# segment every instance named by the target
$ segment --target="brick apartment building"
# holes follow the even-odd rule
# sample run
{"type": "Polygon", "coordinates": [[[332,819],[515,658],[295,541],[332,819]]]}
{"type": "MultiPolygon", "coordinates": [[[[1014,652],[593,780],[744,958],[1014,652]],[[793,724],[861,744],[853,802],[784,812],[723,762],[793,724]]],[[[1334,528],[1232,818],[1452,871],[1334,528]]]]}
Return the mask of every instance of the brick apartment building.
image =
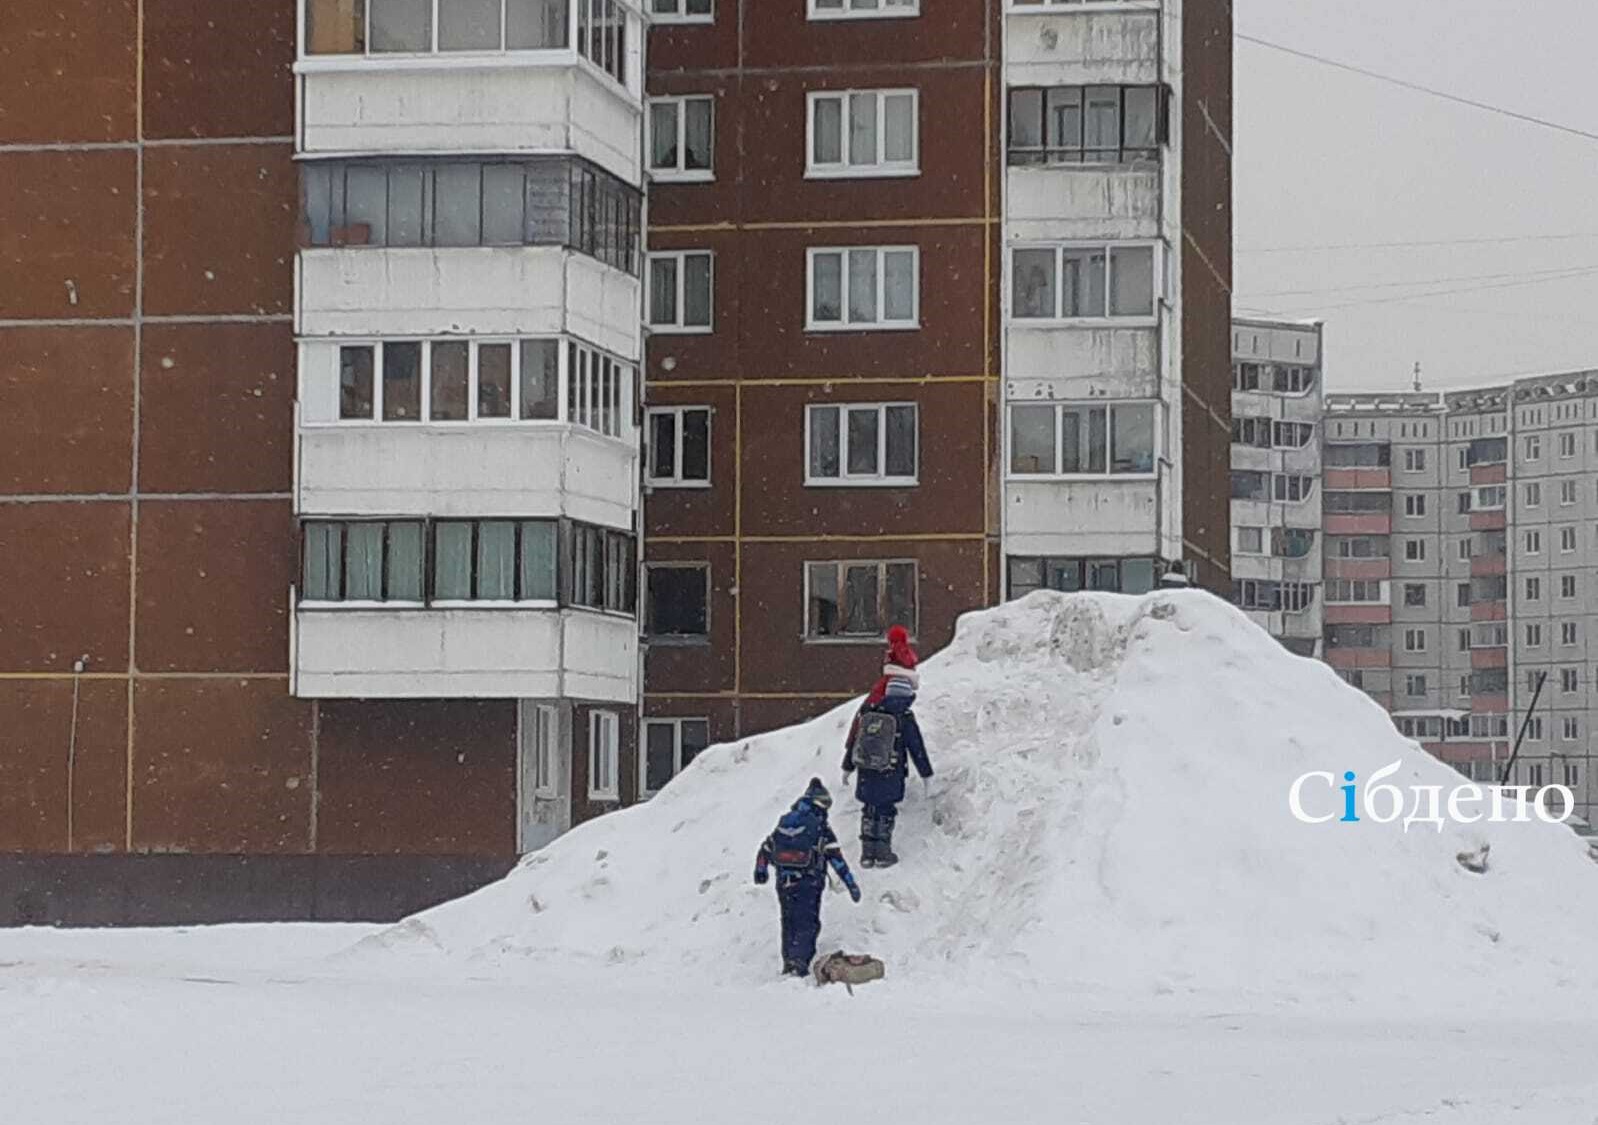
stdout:
{"type": "Polygon", "coordinates": [[[390,915],[481,881],[574,823],[648,795],[705,745],[816,715],[869,683],[888,623],[910,624],[924,652],[946,643],[958,613],[1039,587],[1143,590],[1176,557],[1213,590],[1229,590],[1231,26],[1224,6],[1192,3],[861,0],[649,0],[647,13],[616,0],[273,0],[216,9],[193,0],[17,0],[0,58],[0,261],[0,539],[10,578],[0,604],[0,845],[13,867],[0,919],[390,915]]]}

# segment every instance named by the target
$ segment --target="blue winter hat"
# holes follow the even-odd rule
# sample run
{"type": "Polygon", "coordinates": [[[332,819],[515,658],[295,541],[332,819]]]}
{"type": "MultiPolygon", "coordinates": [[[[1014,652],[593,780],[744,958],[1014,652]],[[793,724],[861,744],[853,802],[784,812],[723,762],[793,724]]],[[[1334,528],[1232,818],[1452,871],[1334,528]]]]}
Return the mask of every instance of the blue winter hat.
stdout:
{"type": "Polygon", "coordinates": [[[812,777],[803,799],[823,810],[830,809],[832,802],[832,796],[819,777],[812,777]]]}

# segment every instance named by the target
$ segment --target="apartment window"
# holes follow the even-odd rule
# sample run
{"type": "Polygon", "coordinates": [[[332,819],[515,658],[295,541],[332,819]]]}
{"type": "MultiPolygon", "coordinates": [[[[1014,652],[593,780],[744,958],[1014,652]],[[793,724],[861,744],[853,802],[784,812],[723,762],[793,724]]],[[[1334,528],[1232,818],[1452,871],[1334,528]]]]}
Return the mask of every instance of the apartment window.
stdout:
{"type": "Polygon", "coordinates": [[[647,416],[648,448],[646,482],[653,487],[687,487],[708,486],[710,479],[710,407],[662,407],[649,409],[647,416]]]}
{"type": "Polygon", "coordinates": [[[568,3],[564,0],[369,0],[369,6],[359,0],[305,0],[305,50],[308,55],[347,54],[409,54],[512,51],[560,48],[568,46],[568,3]]]}
{"type": "Polygon", "coordinates": [[[917,597],[917,565],[910,561],[845,561],[837,562],[810,562],[805,565],[806,639],[880,639],[893,624],[903,624],[913,635],[916,631],[917,597]]]}
{"type": "Polygon", "coordinates": [[[1274,496],[1277,501],[1286,502],[1300,502],[1309,498],[1313,491],[1313,478],[1305,475],[1276,474],[1273,479],[1274,496]]]}
{"type": "Polygon", "coordinates": [[[1411,494],[1405,496],[1405,513],[1407,517],[1414,518],[1422,517],[1426,514],[1425,499],[1424,494],[1411,494]]]}
{"type": "Polygon", "coordinates": [[[1565,599],[1574,599],[1577,594],[1577,580],[1575,574],[1560,575],[1560,598],[1565,599]]]}
{"type": "Polygon", "coordinates": [[[1147,558],[1110,559],[1012,556],[1008,560],[1008,596],[1013,599],[1040,589],[1068,592],[1091,590],[1136,594],[1147,593],[1155,587],[1155,561],[1147,558]]]}
{"type": "Polygon", "coordinates": [[[523,706],[519,710],[524,750],[531,755],[534,786],[533,796],[537,799],[550,800],[559,797],[557,765],[558,731],[558,714],[555,707],[547,705],[523,706]]]}
{"type": "Polygon", "coordinates": [[[679,639],[708,637],[710,574],[709,565],[705,563],[668,564],[663,563],[646,564],[647,591],[645,628],[648,635],[655,639],[679,639]]]}
{"type": "Polygon", "coordinates": [[[653,179],[703,181],[713,179],[713,135],[714,97],[707,95],[653,98],[649,99],[649,171],[653,179]]]}
{"type": "Polygon", "coordinates": [[[1576,622],[1565,622],[1561,624],[1561,633],[1560,642],[1562,646],[1572,646],[1577,645],[1578,627],[1576,622]]]}
{"type": "Polygon", "coordinates": [[[566,542],[564,559],[566,563],[564,582],[568,604],[609,612],[632,614],[636,606],[635,544],[631,536],[621,532],[573,523],[566,542]]]}
{"type": "Polygon", "coordinates": [[[1154,317],[1158,284],[1154,244],[1111,244],[1087,246],[1021,247],[1011,250],[1012,317],[1019,320],[1148,320],[1154,317]]]}
{"type": "Polygon", "coordinates": [[[806,410],[807,484],[860,484],[915,485],[917,476],[918,412],[916,404],[811,405],[806,410]]]}
{"type": "Polygon", "coordinates": [[[1235,550],[1237,554],[1263,554],[1263,527],[1237,527],[1237,542],[1235,550]]]}
{"type": "Polygon", "coordinates": [[[1425,696],[1427,688],[1426,676],[1422,674],[1407,674],[1405,678],[1406,689],[1405,694],[1412,698],[1425,696]]]}
{"type": "Polygon", "coordinates": [[[619,799],[619,715],[608,711],[591,711],[589,716],[588,765],[588,799],[593,800],[615,801],[619,799]]]}
{"type": "Polygon", "coordinates": [[[912,89],[892,90],[817,92],[808,94],[807,176],[851,177],[881,175],[912,175],[918,173],[918,92],[912,89]]]}
{"type": "Polygon", "coordinates": [[[1541,457],[1541,447],[1540,436],[1531,435],[1524,438],[1523,445],[1523,452],[1524,460],[1531,462],[1539,461],[1541,457]]]}
{"type": "Polygon", "coordinates": [[[1009,133],[1008,156],[1010,165],[1079,164],[1119,164],[1157,160],[1164,137],[1160,88],[1155,86],[1015,87],[1009,91],[1009,133]]]}
{"type": "Polygon", "coordinates": [[[1473,511],[1495,510],[1501,510],[1505,507],[1506,487],[1502,485],[1478,487],[1475,491],[1473,511]]]}
{"type": "Polygon", "coordinates": [[[812,20],[839,19],[866,19],[904,17],[912,17],[919,14],[920,0],[809,0],[808,17],[812,20]]]}
{"type": "Polygon", "coordinates": [[[1525,599],[1529,602],[1539,601],[1541,597],[1540,591],[1541,589],[1539,577],[1532,576],[1525,579],[1525,599]]]}
{"type": "Polygon", "coordinates": [[[1315,381],[1314,370],[1308,367],[1293,365],[1276,365],[1273,370],[1273,380],[1271,389],[1280,394],[1301,394],[1311,389],[1315,381]]]}
{"type": "Polygon", "coordinates": [[[499,420],[555,420],[558,416],[558,340],[532,339],[515,341],[463,340],[391,341],[339,345],[339,421],[429,422],[469,422],[499,420]]]}
{"type": "Polygon", "coordinates": [[[1308,445],[1314,435],[1314,425],[1309,423],[1282,422],[1278,421],[1273,425],[1273,443],[1276,448],[1298,449],[1308,445]]]}
{"type": "Polygon", "coordinates": [[[1525,506],[1529,508],[1541,507],[1541,484],[1536,482],[1530,482],[1525,487],[1525,506]]]}
{"type": "Polygon", "coordinates": [[[1462,447],[1458,451],[1457,464],[1458,469],[1462,471],[1468,469],[1468,451],[1462,447]]]}
{"type": "Polygon", "coordinates": [[[1422,449],[1405,449],[1404,454],[1404,472],[1420,472],[1425,470],[1426,464],[1426,451],[1422,449]]]}
{"type": "Polygon", "coordinates": [[[1576,550],[1577,540],[1577,532],[1575,526],[1560,527],[1560,553],[1571,553],[1576,550]]]}
{"type": "Polygon", "coordinates": [[[1370,625],[1328,625],[1326,631],[1327,645],[1329,649],[1364,648],[1376,648],[1377,640],[1375,627],[1370,625]]]}
{"type": "Polygon", "coordinates": [[[829,248],[809,250],[807,260],[807,330],[917,328],[919,317],[919,249],[913,246],[889,247],[829,248]]]}
{"type": "Polygon", "coordinates": [[[1576,453],[1576,435],[1572,432],[1563,432],[1558,435],[1558,454],[1561,459],[1573,458],[1576,453]]]}
{"type": "Polygon", "coordinates": [[[701,718],[686,719],[678,718],[665,719],[655,718],[644,721],[644,751],[641,765],[640,794],[647,797],[659,791],[674,777],[689,765],[708,744],[708,720],[701,718]]]}
{"type": "Polygon", "coordinates": [[[1233,602],[1241,608],[1275,612],[1301,612],[1313,604],[1315,587],[1310,583],[1255,580],[1233,580],[1233,602]]]}
{"type": "Polygon", "coordinates": [[[1456,590],[1456,605],[1461,608],[1468,607],[1471,603],[1472,599],[1471,595],[1472,591],[1471,583],[1467,582],[1457,583],[1456,590]]]}
{"type": "Polygon", "coordinates": [[[1472,695],[1472,678],[1470,674],[1465,674],[1460,677],[1458,685],[1458,695],[1468,698],[1472,695]]]}
{"type": "Polygon", "coordinates": [[[651,0],[650,10],[654,23],[713,23],[713,0],[651,0]]]}
{"type": "Polygon", "coordinates": [[[1579,764],[1566,762],[1564,766],[1563,773],[1565,786],[1573,790],[1577,788],[1579,783],[1579,764]]]}
{"type": "Polygon", "coordinates": [[[630,424],[634,400],[632,386],[634,370],[607,355],[573,341],[567,344],[566,379],[567,420],[611,437],[621,436],[630,424]]]}
{"type": "Polygon", "coordinates": [[[1457,555],[1460,561],[1468,561],[1472,558],[1474,553],[1473,542],[1470,538],[1461,538],[1457,544],[1457,555]]]}
{"type": "Polygon", "coordinates": [[[1391,465],[1391,450],[1387,444],[1333,444],[1326,447],[1324,453],[1324,462],[1327,467],[1350,468],[1385,468],[1391,465]]]}
{"type": "Polygon", "coordinates": [[[1541,624],[1531,623],[1525,626],[1525,644],[1529,647],[1540,647],[1543,641],[1541,624]]]}
{"type": "Polygon", "coordinates": [[[1030,403],[1013,405],[1010,410],[1010,471],[1012,476],[1091,476],[1146,475],[1154,472],[1156,403],[1133,403],[1030,403]]]}
{"type": "Polygon", "coordinates": [[[1408,539],[1405,542],[1405,560],[1410,561],[1424,561],[1426,557],[1426,545],[1424,540],[1408,539]]]}
{"type": "Polygon", "coordinates": [[[1404,603],[1406,607],[1422,607],[1426,605],[1426,587],[1424,583],[1405,583],[1404,588],[1404,603]]]}
{"type": "Polygon", "coordinates": [[[1577,741],[1579,737],[1579,719],[1574,716],[1564,716],[1561,723],[1562,727],[1561,737],[1563,741],[1572,742],[1577,741]]]}
{"type": "Polygon", "coordinates": [[[557,599],[557,524],[552,521],[479,520],[446,520],[432,524],[431,595],[434,601],[461,602],[507,602],[534,601],[554,603],[557,599]]]}
{"type": "Polygon", "coordinates": [[[1324,497],[1325,511],[1331,513],[1391,513],[1391,494],[1386,492],[1361,492],[1327,491],[1324,497]]]}
{"type": "Polygon", "coordinates": [[[1386,584],[1379,580],[1328,579],[1325,584],[1327,602],[1338,604],[1381,604],[1387,601],[1386,584]]]}
{"type": "Polygon", "coordinates": [[[1565,694],[1575,694],[1578,690],[1578,669],[1568,667],[1560,670],[1561,681],[1561,691],[1565,694]]]}
{"type": "Polygon", "coordinates": [[[1525,548],[1526,554],[1537,554],[1541,553],[1541,540],[1540,531],[1532,530],[1526,532],[1524,538],[1525,548]]]}
{"type": "Polygon", "coordinates": [[[1272,444],[1272,422],[1270,418],[1234,415],[1232,421],[1232,440],[1233,444],[1259,448],[1270,448],[1272,444]]]}
{"type": "Polygon", "coordinates": [[[302,165],[302,225],[307,244],[312,247],[464,247],[510,245],[556,245],[574,249],[628,273],[637,273],[642,194],[608,173],[574,158],[546,157],[511,162],[432,159],[396,161],[316,161],[302,165]]]}
{"type": "Polygon", "coordinates": [[[1561,481],[1560,490],[1560,506],[1567,506],[1577,504],[1577,481],[1573,479],[1561,481]]]}
{"type": "MultiPolygon", "coordinates": [[[[1544,725],[1542,717],[1533,717],[1527,725],[1527,738],[1532,741],[1542,742],[1544,738],[1544,725]]],[[[1541,763],[1527,763],[1528,782],[1534,786],[1541,786],[1543,770],[1541,763]]]]}
{"type": "Polygon", "coordinates": [[[655,333],[701,333],[712,331],[713,254],[709,251],[668,251],[649,254],[648,291],[649,328],[655,333]]]}
{"type": "Polygon", "coordinates": [[[1427,650],[1426,635],[1424,629],[1406,629],[1404,633],[1404,646],[1406,652],[1423,652],[1427,650]]]}
{"type": "MultiPolygon", "coordinates": [[[[1261,387],[1261,364],[1253,362],[1240,362],[1233,365],[1233,389],[1240,391],[1259,391],[1261,387]]],[[[1338,428],[1338,433],[1343,432],[1340,422],[1338,428]]]]}
{"type": "MultiPolygon", "coordinates": [[[[1471,629],[1467,627],[1458,629],[1457,634],[1457,649],[1461,652],[1468,652],[1472,646],[1472,638],[1471,629]]],[[[1469,694],[1468,690],[1462,688],[1462,693],[1469,694]]]]}
{"type": "Polygon", "coordinates": [[[423,524],[419,521],[375,521],[347,522],[317,521],[304,524],[301,597],[311,602],[394,602],[420,604],[422,600],[423,546],[423,524]]]}
{"type": "Polygon", "coordinates": [[[1390,554],[1390,541],[1385,537],[1337,537],[1330,540],[1335,556],[1341,558],[1387,558],[1390,554]]]}

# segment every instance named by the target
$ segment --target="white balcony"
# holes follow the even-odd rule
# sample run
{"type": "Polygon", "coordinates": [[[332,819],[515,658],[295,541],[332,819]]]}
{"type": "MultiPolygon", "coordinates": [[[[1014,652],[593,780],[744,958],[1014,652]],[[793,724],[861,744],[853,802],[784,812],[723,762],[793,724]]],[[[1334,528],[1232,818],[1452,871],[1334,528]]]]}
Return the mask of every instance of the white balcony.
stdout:
{"type": "Polygon", "coordinates": [[[306,698],[565,698],[627,704],[636,700],[638,657],[637,623],[630,617],[551,608],[383,609],[301,606],[296,609],[291,644],[293,694],[306,698]]]}
{"type": "Polygon", "coordinates": [[[1159,11],[1145,10],[1081,10],[1051,5],[1036,8],[1012,9],[1006,14],[1005,81],[1007,85],[1052,85],[1153,84],[1160,81],[1159,11]]]}
{"type": "Polygon", "coordinates": [[[641,105],[637,97],[569,51],[555,50],[519,54],[455,57],[444,55],[411,58],[340,56],[310,58],[301,62],[300,152],[305,155],[478,152],[575,152],[631,184],[640,183],[641,105]]]}
{"type": "Polygon", "coordinates": [[[296,511],[302,516],[361,517],[423,514],[441,518],[514,516],[527,519],[565,517],[602,527],[632,528],[638,472],[637,456],[628,441],[606,437],[583,427],[553,422],[403,424],[387,423],[302,426],[297,441],[296,511]]]}
{"type": "Polygon", "coordinates": [[[1005,554],[1021,556],[1144,556],[1160,554],[1159,481],[1154,479],[1102,480],[1012,480],[1005,482],[1005,554]]]}
{"type": "Polygon", "coordinates": [[[1131,165],[1068,165],[1012,167],[1007,170],[1006,235],[1011,241],[1036,242],[1095,240],[1157,239],[1161,237],[1161,171],[1155,163],[1131,165]]]}
{"type": "Polygon", "coordinates": [[[299,333],[306,337],[354,337],[468,335],[517,336],[575,335],[631,362],[641,355],[639,280],[586,255],[552,246],[524,247],[406,248],[354,247],[304,250],[298,255],[299,333]]]}
{"type": "Polygon", "coordinates": [[[1010,386],[1006,398],[1012,402],[1038,397],[1064,399],[1090,398],[1108,394],[1113,397],[1158,397],[1161,367],[1159,328],[1151,327],[1074,327],[1012,319],[1006,327],[1005,345],[1010,386]]]}

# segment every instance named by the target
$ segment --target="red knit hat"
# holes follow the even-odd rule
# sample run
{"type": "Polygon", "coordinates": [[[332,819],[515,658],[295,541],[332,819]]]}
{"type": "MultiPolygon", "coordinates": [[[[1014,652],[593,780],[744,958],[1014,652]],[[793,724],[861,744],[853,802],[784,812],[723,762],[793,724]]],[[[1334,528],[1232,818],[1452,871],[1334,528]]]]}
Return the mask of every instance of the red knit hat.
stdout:
{"type": "Polygon", "coordinates": [[[903,625],[894,625],[888,630],[887,637],[889,662],[913,670],[918,664],[918,658],[910,643],[908,630],[903,625]]]}

